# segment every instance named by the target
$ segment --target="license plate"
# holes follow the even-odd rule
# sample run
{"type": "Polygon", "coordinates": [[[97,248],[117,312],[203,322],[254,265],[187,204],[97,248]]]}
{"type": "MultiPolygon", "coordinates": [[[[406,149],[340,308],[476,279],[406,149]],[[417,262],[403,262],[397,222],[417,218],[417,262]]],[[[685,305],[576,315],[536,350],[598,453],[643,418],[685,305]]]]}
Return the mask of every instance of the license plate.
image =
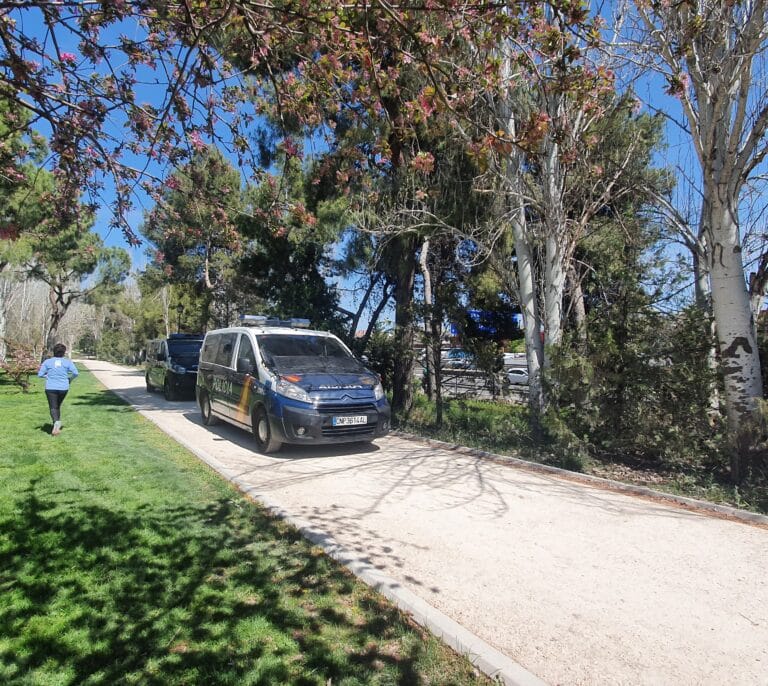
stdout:
{"type": "Polygon", "coordinates": [[[340,416],[332,418],[332,426],[340,426],[359,425],[367,423],[367,416],[363,415],[361,416],[340,416]]]}

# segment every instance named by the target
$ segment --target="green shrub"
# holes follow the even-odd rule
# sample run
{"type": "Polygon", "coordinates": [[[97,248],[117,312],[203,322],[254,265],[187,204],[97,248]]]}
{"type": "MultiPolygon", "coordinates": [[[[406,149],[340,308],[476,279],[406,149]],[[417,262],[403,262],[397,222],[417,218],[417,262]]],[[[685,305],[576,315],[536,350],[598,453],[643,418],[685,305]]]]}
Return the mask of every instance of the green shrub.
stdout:
{"type": "Polygon", "coordinates": [[[673,318],[649,311],[639,315],[622,331],[614,324],[592,332],[586,351],[578,352],[568,342],[551,353],[552,365],[545,380],[550,404],[544,422],[554,444],[566,441],[562,449],[586,451],[593,455],[648,464],[662,470],[697,469],[724,469],[726,464],[720,452],[722,429],[719,415],[713,416],[710,406],[710,393],[717,386],[706,359],[710,338],[708,324],[697,310],[688,310],[673,318]]]}
{"type": "Polygon", "coordinates": [[[443,440],[496,451],[513,451],[531,447],[527,408],[523,406],[476,400],[452,399],[444,401],[444,424],[439,430],[435,423],[435,403],[419,392],[415,397],[414,405],[408,418],[401,421],[399,428],[443,440]]]}
{"type": "Polygon", "coordinates": [[[397,357],[396,344],[393,336],[384,332],[374,332],[369,341],[365,353],[369,359],[368,365],[371,370],[377,373],[380,377],[384,388],[387,393],[391,393],[393,380],[395,364],[397,357]]]}

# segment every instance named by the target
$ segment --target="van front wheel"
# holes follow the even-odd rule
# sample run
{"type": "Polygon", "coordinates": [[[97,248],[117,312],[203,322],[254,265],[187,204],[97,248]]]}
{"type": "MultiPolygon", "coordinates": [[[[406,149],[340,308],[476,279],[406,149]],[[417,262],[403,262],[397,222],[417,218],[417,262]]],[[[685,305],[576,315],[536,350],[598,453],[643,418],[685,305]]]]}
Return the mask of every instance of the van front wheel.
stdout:
{"type": "Polygon", "coordinates": [[[252,427],[255,440],[258,451],[263,454],[267,454],[275,452],[281,448],[282,443],[278,440],[273,438],[267,414],[264,407],[260,406],[253,412],[252,423],[252,427]]]}

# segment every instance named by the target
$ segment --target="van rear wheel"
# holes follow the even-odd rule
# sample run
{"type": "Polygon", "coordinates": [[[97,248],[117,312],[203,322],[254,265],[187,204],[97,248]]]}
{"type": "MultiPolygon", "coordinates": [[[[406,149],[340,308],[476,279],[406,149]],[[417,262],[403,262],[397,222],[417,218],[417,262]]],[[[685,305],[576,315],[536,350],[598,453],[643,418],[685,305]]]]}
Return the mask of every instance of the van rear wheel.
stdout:
{"type": "Polygon", "coordinates": [[[270,426],[268,417],[264,408],[260,406],[253,412],[252,423],[252,428],[257,448],[257,450],[263,454],[267,454],[275,452],[281,448],[282,443],[273,437],[270,426]]]}
{"type": "Polygon", "coordinates": [[[207,426],[211,426],[218,423],[218,418],[212,414],[210,399],[207,393],[201,393],[199,402],[203,424],[207,426]]]}

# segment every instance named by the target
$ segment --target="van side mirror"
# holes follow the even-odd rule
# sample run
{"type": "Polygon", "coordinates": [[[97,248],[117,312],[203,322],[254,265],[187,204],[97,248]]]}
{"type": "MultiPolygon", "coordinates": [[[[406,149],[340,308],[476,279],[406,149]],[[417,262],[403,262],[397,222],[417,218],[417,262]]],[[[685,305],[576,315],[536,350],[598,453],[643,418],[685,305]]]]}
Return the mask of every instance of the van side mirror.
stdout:
{"type": "Polygon", "coordinates": [[[156,360],[162,362],[163,360],[164,362],[166,358],[165,353],[162,352],[158,352],[156,356],[156,360]]]}
{"type": "Polygon", "coordinates": [[[245,358],[237,358],[236,369],[237,373],[251,374],[253,370],[253,364],[249,359],[245,358]]]}

